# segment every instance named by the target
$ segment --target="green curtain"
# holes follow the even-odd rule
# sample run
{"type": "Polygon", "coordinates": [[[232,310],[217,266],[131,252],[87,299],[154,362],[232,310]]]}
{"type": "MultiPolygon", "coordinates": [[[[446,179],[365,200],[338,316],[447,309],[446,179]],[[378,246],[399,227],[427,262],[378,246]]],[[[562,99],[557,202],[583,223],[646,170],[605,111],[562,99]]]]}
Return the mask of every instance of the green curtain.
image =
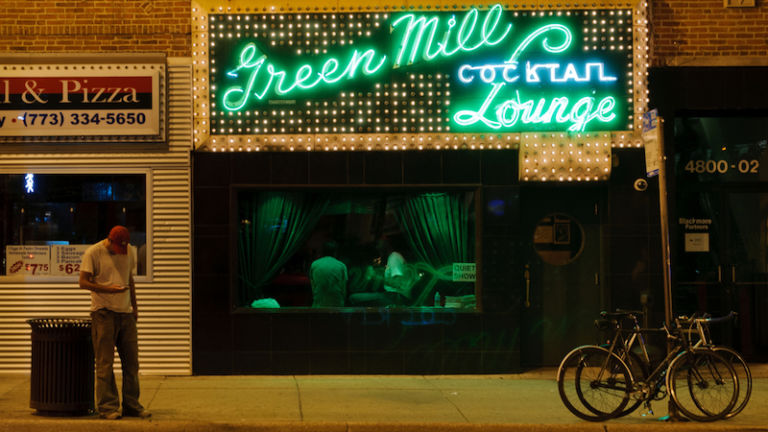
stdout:
{"type": "Polygon", "coordinates": [[[296,192],[259,192],[240,200],[240,229],[238,245],[239,263],[239,276],[241,283],[239,294],[239,305],[249,305],[252,301],[262,297],[262,287],[267,284],[304,242],[328,206],[328,199],[321,195],[296,192]]]}
{"type": "Polygon", "coordinates": [[[424,289],[415,301],[415,305],[422,305],[431,293],[434,283],[438,280],[451,280],[452,266],[453,262],[473,262],[472,234],[469,213],[469,203],[464,201],[465,193],[427,193],[407,198],[397,210],[396,215],[399,223],[406,233],[410,245],[421,261],[426,264],[418,269],[433,274],[433,282],[424,289]]]}

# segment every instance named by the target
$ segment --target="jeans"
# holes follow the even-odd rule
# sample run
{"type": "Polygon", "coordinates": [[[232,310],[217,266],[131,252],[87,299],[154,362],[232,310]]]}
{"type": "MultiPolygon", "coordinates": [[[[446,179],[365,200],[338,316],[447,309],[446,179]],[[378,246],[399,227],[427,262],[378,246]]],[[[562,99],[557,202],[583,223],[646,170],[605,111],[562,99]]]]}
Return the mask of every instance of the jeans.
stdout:
{"type": "Polygon", "coordinates": [[[113,368],[115,346],[121,359],[122,372],[123,412],[139,413],[144,409],[139,402],[138,351],[138,337],[135,317],[130,313],[117,313],[104,308],[91,313],[92,323],[92,336],[94,349],[96,370],[96,403],[98,412],[104,414],[118,411],[120,404],[113,368]]]}

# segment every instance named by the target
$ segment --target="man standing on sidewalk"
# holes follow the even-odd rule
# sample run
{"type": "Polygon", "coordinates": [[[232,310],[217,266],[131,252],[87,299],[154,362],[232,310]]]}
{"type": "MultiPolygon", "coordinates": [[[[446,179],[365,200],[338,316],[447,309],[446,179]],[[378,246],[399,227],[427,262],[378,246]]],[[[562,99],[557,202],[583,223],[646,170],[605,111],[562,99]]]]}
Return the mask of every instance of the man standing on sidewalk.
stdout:
{"type": "Polygon", "coordinates": [[[97,409],[101,417],[107,419],[118,419],[122,416],[119,411],[120,403],[113,370],[114,350],[116,346],[121,360],[123,379],[123,404],[122,415],[148,418],[151,414],[139,403],[138,350],[138,341],[136,321],[138,314],[134,281],[132,273],[136,265],[134,253],[130,250],[128,230],[122,226],[115,226],[110,232],[107,238],[89,247],[84,253],[80,269],[79,284],[81,288],[91,291],[91,304],[92,334],[96,365],[96,387],[97,409]]]}

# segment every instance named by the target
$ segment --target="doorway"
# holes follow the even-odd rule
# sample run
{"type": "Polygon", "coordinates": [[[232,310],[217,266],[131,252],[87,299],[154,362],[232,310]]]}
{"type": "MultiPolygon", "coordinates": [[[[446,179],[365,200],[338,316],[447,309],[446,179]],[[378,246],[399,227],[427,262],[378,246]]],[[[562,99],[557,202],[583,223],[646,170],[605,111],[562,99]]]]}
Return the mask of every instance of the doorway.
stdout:
{"type": "Polygon", "coordinates": [[[600,190],[596,188],[562,187],[553,188],[532,186],[521,188],[520,210],[521,218],[520,235],[524,252],[522,261],[523,289],[521,309],[521,361],[524,366],[556,366],[568,351],[578,345],[597,342],[597,333],[593,323],[600,311],[607,303],[601,276],[602,249],[600,221],[600,190]]]}
{"type": "Polygon", "coordinates": [[[706,190],[687,190],[679,194],[685,198],[678,200],[678,225],[680,249],[677,270],[677,284],[674,296],[674,312],[678,314],[709,313],[715,316],[724,315],[733,310],[739,313],[739,321],[712,329],[714,342],[733,346],[741,351],[749,361],[768,361],[768,289],[768,192],[742,186],[738,188],[730,187],[711,187],[706,190]]]}
{"type": "Polygon", "coordinates": [[[676,203],[675,207],[676,255],[673,259],[676,284],[673,288],[673,310],[675,314],[709,313],[715,316],[723,315],[732,310],[739,313],[738,322],[712,328],[713,342],[734,346],[750,361],[768,361],[768,237],[768,168],[768,115],[761,113],[726,113],[695,115],[677,117],[674,124],[676,203]]]}

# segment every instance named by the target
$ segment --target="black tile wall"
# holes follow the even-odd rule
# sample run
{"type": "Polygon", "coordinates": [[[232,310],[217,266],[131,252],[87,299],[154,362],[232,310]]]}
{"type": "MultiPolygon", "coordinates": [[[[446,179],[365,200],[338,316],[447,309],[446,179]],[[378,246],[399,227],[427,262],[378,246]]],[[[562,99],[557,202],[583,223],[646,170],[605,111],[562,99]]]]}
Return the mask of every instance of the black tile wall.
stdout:
{"type": "Polygon", "coordinates": [[[365,152],[365,183],[372,184],[402,184],[403,180],[402,153],[398,152],[365,152]]]}
{"type": "Polygon", "coordinates": [[[193,207],[193,216],[196,224],[204,226],[216,225],[220,226],[225,225],[229,222],[229,192],[228,188],[222,187],[199,187],[196,191],[193,207]]]}
{"type": "Polygon", "coordinates": [[[349,172],[348,167],[348,158],[346,153],[335,153],[324,152],[322,153],[310,153],[309,158],[309,181],[311,184],[328,185],[343,185],[348,183],[348,176],[349,172]]]}
{"type": "Polygon", "coordinates": [[[248,154],[248,157],[238,157],[242,154],[232,155],[231,181],[235,184],[267,184],[270,182],[271,164],[271,155],[267,153],[262,153],[258,153],[248,154]]]}
{"type": "MultiPolygon", "coordinates": [[[[193,367],[196,374],[411,373],[507,373],[520,370],[519,307],[521,300],[520,269],[514,265],[520,246],[517,236],[521,210],[516,207],[520,186],[517,181],[517,151],[457,151],[387,152],[194,154],[193,302],[193,367]],[[458,184],[479,185],[481,190],[482,262],[482,312],[466,314],[443,313],[436,316],[377,310],[336,313],[314,313],[310,311],[233,312],[229,276],[232,249],[230,219],[230,185],[270,186],[277,185],[383,185],[458,184]]],[[[619,241],[622,235],[632,238],[633,244],[640,244],[652,234],[653,214],[632,211],[636,198],[627,192],[627,183],[638,175],[634,172],[612,185],[608,195],[617,197],[614,212],[626,221],[607,216],[606,242],[619,241]],[[635,226],[626,231],[610,229],[626,223],[635,226]]],[[[651,265],[647,273],[635,282],[639,290],[653,274],[655,267],[651,265]]],[[[621,163],[642,169],[636,158],[629,157],[621,163]]],[[[616,270],[626,271],[627,264],[615,263],[616,270]]],[[[619,254],[611,259],[628,260],[630,255],[619,254]]],[[[626,283],[626,279],[616,278],[615,283],[626,283]]],[[[658,258],[651,250],[649,260],[658,258]]]]}
{"type": "Polygon", "coordinates": [[[309,175],[308,165],[309,155],[307,152],[302,152],[298,153],[271,153],[270,177],[271,176],[270,182],[273,184],[289,184],[294,185],[307,184],[309,175]]]}
{"type": "Polygon", "coordinates": [[[407,184],[440,184],[442,181],[442,167],[440,153],[428,151],[419,151],[417,152],[409,152],[403,154],[403,160],[404,182],[407,184]]]}
{"type": "Polygon", "coordinates": [[[481,182],[481,152],[462,150],[443,152],[443,179],[446,184],[472,184],[481,182]]]}

